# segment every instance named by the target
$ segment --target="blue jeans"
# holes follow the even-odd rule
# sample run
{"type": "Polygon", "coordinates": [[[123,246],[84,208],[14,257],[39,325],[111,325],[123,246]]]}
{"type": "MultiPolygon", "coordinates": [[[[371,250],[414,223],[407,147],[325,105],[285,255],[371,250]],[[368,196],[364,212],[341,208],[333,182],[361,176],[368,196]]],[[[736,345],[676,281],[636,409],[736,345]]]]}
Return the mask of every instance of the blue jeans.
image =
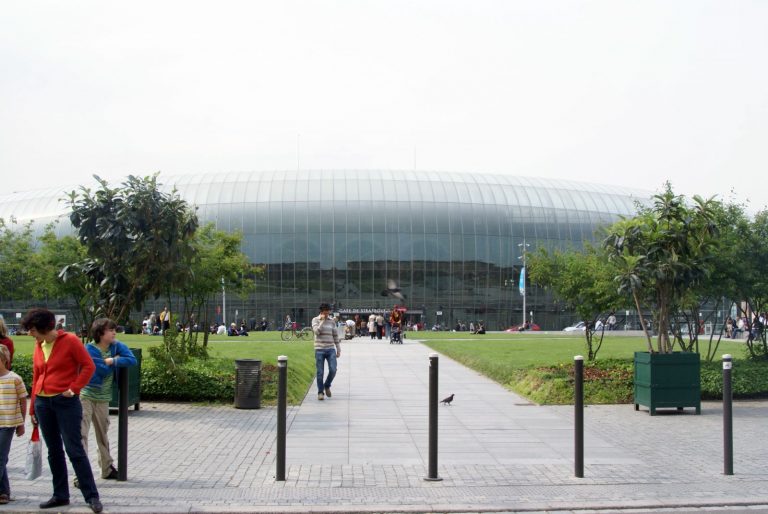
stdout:
{"type": "Polygon", "coordinates": [[[318,393],[323,393],[325,388],[330,388],[337,371],[337,367],[336,348],[330,348],[328,349],[315,349],[317,377],[317,383],[318,393]],[[328,362],[328,373],[327,378],[323,382],[324,370],[324,366],[326,359],[328,362]]]}
{"type": "Polygon", "coordinates": [[[82,407],[78,395],[68,398],[61,395],[49,397],[36,396],[35,403],[35,414],[44,440],[48,449],[48,460],[52,475],[53,489],[53,496],[62,500],[68,500],[70,496],[67,469],[65,457],[65,449],[77,477],[84,499],[88,502],[99,497],[89,460],[83,448],[81,434],[82,407]]]}
{"type": "Polygon", "coordinates": [[[0,429],[0,494],[5,494],[10,496],[10,486],[7,471],[7,465],[10,448],[16,429],[15,427],[4,427],[0,429]]]}

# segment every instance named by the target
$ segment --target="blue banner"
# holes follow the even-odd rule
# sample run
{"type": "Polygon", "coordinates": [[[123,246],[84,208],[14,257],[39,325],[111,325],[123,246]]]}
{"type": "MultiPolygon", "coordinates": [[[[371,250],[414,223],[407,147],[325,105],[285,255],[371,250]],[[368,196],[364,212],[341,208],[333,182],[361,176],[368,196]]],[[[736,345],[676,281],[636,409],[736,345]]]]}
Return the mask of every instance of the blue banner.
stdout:
{"type": "Polygon", "coordinates": [[[523,267],[521,271],[519,283],[519,291],[521,296],[524,296],[526,287],[525,280],[525,267],[523,267]]]}

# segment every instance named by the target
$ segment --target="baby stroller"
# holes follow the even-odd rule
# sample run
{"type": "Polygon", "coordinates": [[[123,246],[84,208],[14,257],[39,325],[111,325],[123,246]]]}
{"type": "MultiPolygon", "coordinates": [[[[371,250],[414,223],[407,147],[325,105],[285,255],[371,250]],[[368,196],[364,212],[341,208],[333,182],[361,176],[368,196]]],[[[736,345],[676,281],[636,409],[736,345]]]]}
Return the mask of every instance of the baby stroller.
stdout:
{"type": "Polygon", "coordinates": [[[390,331],[390,344],[403,344],[402,337],[402,333],[401,324],[392,324],[390,331]]]}
{"type": "Polygon", "coordinates": [[[354,325],[350,326],[351,325],[345,325],[344,328],[344,336],[345,340],[350,340],[354,338],[355,336],[355,329],[354,325]]]}

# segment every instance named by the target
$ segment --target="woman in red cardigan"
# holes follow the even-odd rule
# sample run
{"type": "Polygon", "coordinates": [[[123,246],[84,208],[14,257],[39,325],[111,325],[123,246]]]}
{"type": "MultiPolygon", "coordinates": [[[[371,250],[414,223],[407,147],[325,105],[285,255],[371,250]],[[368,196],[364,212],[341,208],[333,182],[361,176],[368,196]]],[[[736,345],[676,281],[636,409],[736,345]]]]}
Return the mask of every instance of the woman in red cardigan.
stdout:
{"type": "Polygon", "coordinates": [[[82,406],[79,399],[79,392],[89,381],[95,370],[95,365],[81,341],[73,334],[60,330],[54,330],[56,322],[54,314],[45,308],[31,309],[21,321],[21,327],[36,339],[33,355],[33,370],[31,402],[29,413],[32,423],[39,426],[48,449],[48,461],[52,472],[53,496],[47,501],[40,504],[40,509],[53,508],[69,504],[69,488],[65,453],[65,449],[77,477],[84,498],[93,512],[99,513],[103,510],[88,457],[83,448],[81,436],[82,406]]]}

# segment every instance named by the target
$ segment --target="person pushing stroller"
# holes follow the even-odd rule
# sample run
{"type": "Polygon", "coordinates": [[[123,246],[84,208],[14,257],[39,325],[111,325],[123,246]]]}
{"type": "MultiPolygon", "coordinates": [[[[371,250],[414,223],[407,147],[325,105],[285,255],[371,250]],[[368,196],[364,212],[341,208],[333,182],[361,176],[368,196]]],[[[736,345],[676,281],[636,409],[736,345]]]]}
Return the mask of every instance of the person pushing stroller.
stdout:
{"type": "Polygon", "coordinates": [[[397,306],[394,306],[390,314],[389,320],[390,324],[390,344],[402,344],[402,321],[403,323],[402,313],[397,306]]]}

